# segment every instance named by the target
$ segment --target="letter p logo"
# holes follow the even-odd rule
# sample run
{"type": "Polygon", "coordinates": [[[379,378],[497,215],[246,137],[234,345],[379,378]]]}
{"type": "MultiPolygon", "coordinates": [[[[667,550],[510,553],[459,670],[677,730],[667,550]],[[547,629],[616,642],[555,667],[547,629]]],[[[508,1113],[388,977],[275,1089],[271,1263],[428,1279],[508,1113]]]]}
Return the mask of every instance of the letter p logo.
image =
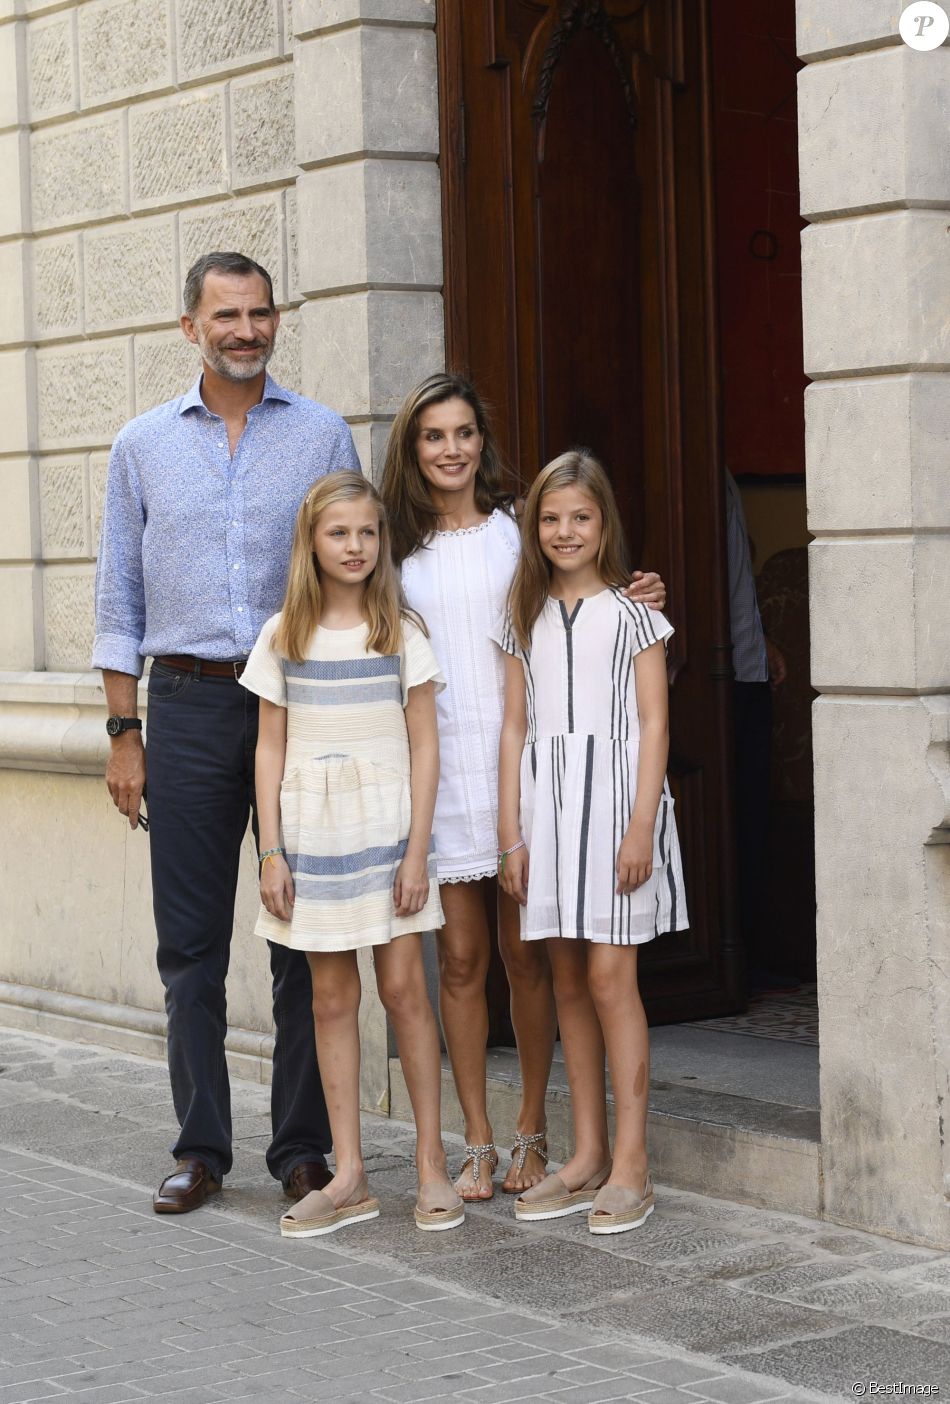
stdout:
{"type": "Polygon", "coordinates": [[[916,0],[902,11],[899,23],[899,31],[902,39],[908,46],[917,51],[930,51],[942,45],[950,33],[950,19],[942,7],[931,0],[916,0]]]}

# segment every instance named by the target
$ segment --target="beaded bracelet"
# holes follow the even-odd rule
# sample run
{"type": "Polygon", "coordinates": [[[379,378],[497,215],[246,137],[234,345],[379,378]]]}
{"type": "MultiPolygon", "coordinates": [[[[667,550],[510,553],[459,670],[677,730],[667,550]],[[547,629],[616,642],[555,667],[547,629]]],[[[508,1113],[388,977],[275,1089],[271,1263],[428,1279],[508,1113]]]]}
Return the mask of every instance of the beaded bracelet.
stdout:
{"type": "Polygon", "coordinates": [[[525,842],[522,838],[516,844],[505,850],[499,850],[497,855],[498,861],[498,869],[500,877],[504,875],[506,861],[508,856],[526,846],[525,842]]]}
{"type": "Polygon", "coordinates": [[[278,856],[286,857],[286,852],[284,848],[280,847],[266,850],[259,855],[259,868],[261,872],[268,859],[278,856]]]}

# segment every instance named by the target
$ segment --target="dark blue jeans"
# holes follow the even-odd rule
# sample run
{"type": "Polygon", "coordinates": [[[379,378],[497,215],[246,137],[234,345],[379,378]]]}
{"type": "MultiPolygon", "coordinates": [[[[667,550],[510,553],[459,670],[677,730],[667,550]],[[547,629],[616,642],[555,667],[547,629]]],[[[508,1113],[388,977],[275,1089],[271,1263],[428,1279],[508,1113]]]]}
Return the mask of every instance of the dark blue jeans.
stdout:
{"type": "MultiPolygon", "coordinates": [[[[250,814],[257,838],[254,787],[254,756],[257,737],[258,698],[229,678],[198,678],[155,663],[150,676],[146,760],[154,912],[158,938],[158,968],[164,986],[168,1026],[168,1061],[174,1103],[181,1130],[171,1154],[203,1160],[218,1179],[230,1170],[232,1162],[230,1095],[224,1045],[227,1026],[225,980],[228,971],[240,850],[250,814]]],[[[271,1098],[273,1139],[266,1156],[270,1173],[285,1182],[294,1167],[304,1161],[323,1161],[331,1146],[329,1123],[316,1059],[309,969],[305,954],[272,944],[270,950],[276,1037],[271,1098]]]]}

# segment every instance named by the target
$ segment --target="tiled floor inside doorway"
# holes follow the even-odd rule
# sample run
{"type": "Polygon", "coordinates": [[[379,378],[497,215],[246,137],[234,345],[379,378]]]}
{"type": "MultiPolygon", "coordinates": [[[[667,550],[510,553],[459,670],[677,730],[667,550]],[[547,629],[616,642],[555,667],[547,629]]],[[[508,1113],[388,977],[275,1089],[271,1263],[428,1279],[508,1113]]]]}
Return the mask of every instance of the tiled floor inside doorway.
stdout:
{"type": "Polygon", "coordinates": [[[751,995],[746,1013],[711,1020],[693,1021],[687,1026],[718,1032],[729,1033],[818,1046],[818,1013],[817,986],[813,983],[803,983],[796,988],[761,992],[751,995]]]}

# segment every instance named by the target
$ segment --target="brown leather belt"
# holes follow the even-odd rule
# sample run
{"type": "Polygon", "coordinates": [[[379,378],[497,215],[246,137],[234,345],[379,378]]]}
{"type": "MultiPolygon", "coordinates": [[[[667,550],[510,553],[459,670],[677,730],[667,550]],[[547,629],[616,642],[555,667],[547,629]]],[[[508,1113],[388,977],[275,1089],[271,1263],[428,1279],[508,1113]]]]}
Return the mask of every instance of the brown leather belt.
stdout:
{"type": "Polygon", "coordinates": [[[246,660],[231,661],[205,660],[190,656],[164,656],[155,658],[155,662],[180,672],[192,673],[197,679],[203,676],[228,678],[234,680],[240,678],[246,666],[246,660]]]}

